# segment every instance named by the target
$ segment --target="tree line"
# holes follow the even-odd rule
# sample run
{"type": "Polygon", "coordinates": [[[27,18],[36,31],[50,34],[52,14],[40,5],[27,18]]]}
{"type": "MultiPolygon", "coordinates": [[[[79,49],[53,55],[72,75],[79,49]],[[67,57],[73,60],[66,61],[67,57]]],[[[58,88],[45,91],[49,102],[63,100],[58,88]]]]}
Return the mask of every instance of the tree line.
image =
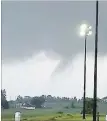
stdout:
{"type": "MultiPolygon", "coordinates": [[[[71,104],[70,108],[76,108],[75,103],[76,102],[83,101],[83,98],[79,99],[75,98],[77,97],[72,98],[64,97],[57,97],[49,95],[45,96],[47,95],[37,96],[32,97],[28,96],[25,96],[23,97],[19,95],[20,96],[16,96],[18,97],[14,100],[7,101],[6,96],[6,90],[4,89],[2,90],[1,91],[1,107],[5,109],[8,109],[11,103],[12,104],[19,105],[25,107],[32,107],[39,108],[43,108],[45,102],[49,103],[52,102],[57,102],[55,103],[60,102],[68,102],[69,105],[69,103],[71,104]]],[[[92,113],[93,101],[93,99],[92,98],[88,98],[87,96],[86,101],[86,107],[85,105],[86,109],[86,113],[92,113]]],[[[103,100],[99,99],[98,98],[98,102],[100,102],[103,100]]],[[[67,105],[66,108],[69,108],[67,105]]],[[[82,114],[82,111],[81,112],[82,114]]]]}

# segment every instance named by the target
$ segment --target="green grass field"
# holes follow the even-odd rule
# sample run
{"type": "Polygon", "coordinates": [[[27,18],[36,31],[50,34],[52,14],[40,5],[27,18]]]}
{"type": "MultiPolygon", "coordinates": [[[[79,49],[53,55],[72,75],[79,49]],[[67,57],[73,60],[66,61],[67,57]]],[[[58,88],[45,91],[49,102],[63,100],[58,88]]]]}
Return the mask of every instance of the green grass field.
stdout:
{"type": "MultiPolygon", "coordinates": [[[[2,120],[0,121],[14,121],[14,114],[16,111],[20,111],[22,113],[21,116],[21,121],[82,121],[82,115],[78,114],[67,113],[66,111],[62,114],[58,113],[58,110],[50,109],[41,109],[29,110],[19,109],[21,110],[16,109],[18,110],[14,109],[9,109],[7,110],[2,110],[2,117],[1,115],[2,120]]],[[[100,121],[105,121],[105,114],[100,114],[100,121]]],[[[92,117],[91,115],[87,115],[86,118],[87,121],[92,121],[92,117]]]]}

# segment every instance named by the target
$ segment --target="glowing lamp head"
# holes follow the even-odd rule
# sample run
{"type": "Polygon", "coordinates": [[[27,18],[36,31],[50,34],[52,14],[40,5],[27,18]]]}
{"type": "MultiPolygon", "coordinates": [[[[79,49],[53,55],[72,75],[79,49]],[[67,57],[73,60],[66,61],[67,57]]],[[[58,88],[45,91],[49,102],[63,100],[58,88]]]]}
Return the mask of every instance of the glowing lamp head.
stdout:
{"type": "Polygon", "coordinates": [[[80,34],[80,36],[85,36],[85,32],[83,31],[81,31],[80,34]]]}
{"type": "Polygon", "coordinates": [[[83,31],[85,32],[86,31],[88,26],[86,25],[88,24],[82,24],[80,27],[80,31],[84,32],[83,31]]]}
{"type": "Polygon", "coordinates": [[[90,31],[92,28],[92,26],[87,27],[89,28],[90,31]]]}
{"type": "Polygon", "coordinates": [[[85,36],[87,29],[88,25],[87,27],[87,24],[82,24],[80,27],[80,36],[85,36]]]}
{"type": "Polygon", "coordinates": [[[83,36],[88,35],[88,36],[92,34],[92,30],[91,32],[92,26],[88,26],[87,24],[82,24],[80,27],[80,36],[83,36]]]}
{"type": "Polygon", "coordinates": [[[87,34],[88,36],[91,35],[92,35],[92,31],[89,31],[87,34]]]}

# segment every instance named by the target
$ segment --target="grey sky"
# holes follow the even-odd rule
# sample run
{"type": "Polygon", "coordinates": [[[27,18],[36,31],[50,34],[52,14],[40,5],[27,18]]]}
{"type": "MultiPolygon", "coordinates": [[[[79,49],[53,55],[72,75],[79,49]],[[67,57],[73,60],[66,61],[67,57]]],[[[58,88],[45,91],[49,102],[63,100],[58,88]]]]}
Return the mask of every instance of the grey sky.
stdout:
{"type": "MultiPolygon", "coordinates": [[[[27,57],[41,50],[52,51],[56,52],[57,53],[65,58],[66,56],[69,57],[78,52],[83,51],[84,43],[78,36],[76,32],[76,28],[79,23],[80,25],[82,21],[85,20],[90,23],[93,27],[93,31],[94,31],[95,19],[95,2],[91,1],[89,2],[83,1],[85,2],[72,2],[74,1],[66,2],[48,2],[42,2],[32,1],[27,2],[16,1],[18,2],[12,1],[13,2],[8,1],[10,2],[2,2],[2,59],[5,60],[9,58],[15,59],[19,59],[27,57]]],[[[106,20],[107,22],[107,17],[106,13],[107,9],[107,2],[100,2],[99,14],[99,51],[104,53],[107,52],[107,48],[106,47],[107,43],[106,39],[107,37],[106,30],[107,32],[106,20]]],[[[88,46],[88,51],[93,51],[94,45],[94,35],[93,37],[89,37],[88,46]]]]}
{"type": "MultiPolygon", "coordinates": [[[[62,96],[64,93],[63,87],[65,84],[65,79],[68,85],[75,83],[73,89],[74,95],[79,95],[80,90],[82,84],[83,78],[83,70],[81,71],[83,63],[83,58],[84,46],[84,39],[79,36],[77,31],[80,24],[84,21],[88,22],[93,28],[93,36],[88,37],[87,44],[87,50],[90,56],[89,66],[87,63],[89,69],[87,73],[88,73],[88,82],[92,89],[92,84],[91,79],[93,82],[93,58],[91,57],[94,51],[94,42],[95,20],[95,2],[92,1],[88,2],[85,1],[81,2],[76,1],[76,2],[71,1],[67,2],[56,2],[58,1],[51,2],[47,1],[43,2],[31,1],[11,1],[6,2],[6,1],[2,3],[2,54],[3,66],[2,70],[3,76],[3,87],[7,89],[10,95],[12,95],[13,91],[10,83],[16,84],[16,82],[25,83],[28,87],[24,88],[19,86],[14,88],[18,90],[14,92],[16,96],[16,94],[19,90],[22,95],[26,95],[26,89],[29,89],[29,84],[32,80],[32,86],[37,85],[38,91],[37,89],[38,94],[43,94],[44,92],[39,93],[42,87],[39,83],[43,80],[44,86],[47,82],[47,84],[44,88],[45,92],[49,92],[48,87],[50,87],[50,91],[53,85],[59,89],[60,81],[62,81],[62,96]],[[54,68],[52,64],[58,69],[63,69],[60,67],[66,67],[70,68],[66,72],[62,72],[58,75],[48,79],[56,81],[59,84],[53,84],[42,79],[41,74],[44,75],[44,73],[49,73],[49,75],[45,77],[46,80],[51,72],[55,72],[54,68]],[[39,64],[43,66],[39,67],[38,63],[42,63],[41,61],[39,62],[37,58],[44,60],[44,64],[39,64]],[[75,91],[75,86],[77,86],[77,81],[80,80],[78,83],[78,91],[75,91]],[[50,58],[53,60],[46,60],[45,56],[50,58]],[[56,63],[59,63],[59,66],[56,66],[56,63]],[[60,63],[55,61],[60,60],[60,63]],[[81,55],[79,57],[75,57],[79,55],[77,54],[81,55]],[[19,61],[16,63],[12,61],[14,61],[19,61]],[[8,62],[11,61],[11,64],[8,62]],[[47,66],[50,65],[50,67],[47,66]]],[[[107,23],[106,25],[107,19],[107,2],[99,2],[99,49],[98,47],[100,59],[99,66],[100,76],[99,80],[103,81],[105,82],[103,85],[100,81],[100,90],[103,86],[105,91],[100,92],[100,96],[105,95],[106,93],[106,89],[105,85],[106,81],[107,77],[105,73],[107,66],[106,62],[107,58],[105,57],[107,53],[107,23]],[[103,67],[104,72],[100,71],[103,67]]],[[[29,94],[34,94],[35,90],[34,86],[33,89],[29,91],[29,94]]],[[[70,95],[71,93],[67,89],[65,95],[70,95]]],[[[55,90],[52,90],[53,94],[56,94],[57,94],[58,90],[54,93],[55,90]]],[[[90,86],[88,90],[88,93],[90,93],[90,86]]]]}

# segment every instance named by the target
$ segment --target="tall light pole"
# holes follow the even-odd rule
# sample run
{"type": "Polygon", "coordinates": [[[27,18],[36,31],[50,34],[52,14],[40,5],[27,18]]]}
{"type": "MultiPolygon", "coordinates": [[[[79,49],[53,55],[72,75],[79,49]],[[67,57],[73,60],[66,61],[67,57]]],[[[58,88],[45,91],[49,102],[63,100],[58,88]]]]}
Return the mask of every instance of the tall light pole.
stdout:
{"type": "Polygon", "coordinates": [[[97,50],[98,46],[98,1],[96,1],[96,23],[95,36],[95,56],[94,69],[94,92],[93,99],[94,97],[93,104],[93,121],[96,121],[97,107],[97,58],[98,48],[97,50]]]}
{"type": "Polygon", "coordinates": [[[84,84],[83,97],[83,119],[85,119],[85,105],[86,91],[86,47],[87,43],[86,45],[87,41],[87,37],[92,34],[92,30],[91,32],[92,27],[87,25],[88,24],[82,24],[80,27],[80,34],[81,36],[85,36],[85,42],[84,55],[84,84]]]}
{"type": "Polygon", "coordinates": [[[85,35],[85,44],[84,57],[84,90],[83,94],[84,92],[83,97],[83,119],[85,119],[85,104],[86,92],[86,45],[87,39],[87,35],[85,35]]]}

